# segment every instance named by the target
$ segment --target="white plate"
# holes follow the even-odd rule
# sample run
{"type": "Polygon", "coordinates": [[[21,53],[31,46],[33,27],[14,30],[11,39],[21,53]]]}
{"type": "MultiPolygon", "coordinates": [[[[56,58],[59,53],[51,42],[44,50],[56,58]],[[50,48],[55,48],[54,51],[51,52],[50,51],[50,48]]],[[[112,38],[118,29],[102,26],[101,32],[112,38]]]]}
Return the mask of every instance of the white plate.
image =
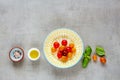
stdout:
{"type": "Polygon", "coordinates": [[[82,39],[81,39],[77,33],[69,29],[61,28],[63,29],[58,29],[51,32],[47,37],[44,43],[44,51],[45,57],[49,63],[56,67],[61,68],[69,68],[73,66],[79,62],[82,57],[84,48],[82,39]],[[76,53],[72,59],[67,61],[68,62],[63,63],[65,62],[62,62],[56,58],[56,57],[52,55],[51,51],[51,47],[53,46],[54,41],[62,42],[60,41],[63,39],[67,39],[69,41],[73,41],[75,45],[76,49],[76,53]]]}

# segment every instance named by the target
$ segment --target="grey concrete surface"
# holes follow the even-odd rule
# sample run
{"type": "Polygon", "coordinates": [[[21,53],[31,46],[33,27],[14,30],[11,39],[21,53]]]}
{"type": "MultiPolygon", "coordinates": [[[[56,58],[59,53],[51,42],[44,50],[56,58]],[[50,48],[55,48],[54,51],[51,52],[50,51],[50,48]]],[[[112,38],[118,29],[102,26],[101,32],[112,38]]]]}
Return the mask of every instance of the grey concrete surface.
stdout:
{"type": "Polygon", "coordinates": [[[120,78],[120,0],[0,0],[0,80],[119,80],[120,78]],[[86,47],[86,45],[91,45],[94,53],[95,46],[97,45],[101,45],[104,47],[106,51],[107,63],[104,67],[99,61],[95,63],[92,61],[90,62],[88,67],[84,70],[81,66],[81,62],[80,62],[75,66],[73,68],[67,69],[59,69],[54,67],[49,64],[48,64],[43,55],[43,43],[47,35],[53,30],[61,27],[65,27],[73,30],[77,32],[82,38],[86,47]],[[10,61],[8,57],[8,53],[10,49],[15,46],[19,46],[22,47],[25,51],[25,57],[23,62],[18,64],[15,64],[10,61]],[[39,61],[34,63],[29,60],[27,56],[27,52],[31,47],[35,47],[40,49],[41,53],[41,57],[39,61]]]}

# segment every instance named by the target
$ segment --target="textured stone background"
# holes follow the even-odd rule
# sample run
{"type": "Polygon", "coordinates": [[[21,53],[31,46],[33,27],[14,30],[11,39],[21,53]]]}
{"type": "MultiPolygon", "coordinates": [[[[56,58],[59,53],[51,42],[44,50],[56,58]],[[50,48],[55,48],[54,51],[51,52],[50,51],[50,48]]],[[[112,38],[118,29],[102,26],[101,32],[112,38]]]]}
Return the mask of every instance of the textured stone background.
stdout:
{"type": "Polygon", "coordinates": [[[0,80],[55,80],[119,80],[120,78],[120,23],[120,0],[0,0],[0,80]],[[91,45],[94,53],[94,50],[96,45],[101,45],[105,48],[107,55],[107,63],[105,66],[101,65],[99,61],[95,64],[92,60],[89,65],[85,70],[81,66],[81,62],[78,63],[75,67],[68,69],[58,69],[48,64],[43,55],[43,43],[47,35],[52,31],[52,30],[63,27],[69,28],[77,32],[83,39],[85,45],[91,45]],[[14,64],[9,60],[8,55],[9,50],[13,47],[17,45],[23,47],[25,51],[25,57],[24,62],[23,62],[19,64],[14,64]],[[27,52],[31,47],[35,47],[40,49],[41,51],[41,56],[40,61],[34,63],[30,62],[27,56],[27,52]]]}

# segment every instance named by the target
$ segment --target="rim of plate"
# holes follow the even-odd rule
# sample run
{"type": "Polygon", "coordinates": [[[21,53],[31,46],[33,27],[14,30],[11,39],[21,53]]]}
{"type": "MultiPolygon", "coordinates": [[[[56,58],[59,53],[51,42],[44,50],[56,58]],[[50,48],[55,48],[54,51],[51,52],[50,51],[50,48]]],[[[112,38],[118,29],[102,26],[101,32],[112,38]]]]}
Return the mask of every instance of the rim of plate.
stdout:
{"type": "Polygon", "coordinates": [[[44,56],[48,63],[57,68],[64,69],[70,68],[78,64],[81,59],[82,59],[84,48],[84,44],[82,39],[80,35],[78,35],[78,33],[70,29],[66,28],[58,28],[60,29],[56,29],[50,32],[45,39],[44,43],[43,52],[44,50],[44,56]],[[55,65],[50,62],[49,61],[47,58],[47,56],[45,54],[46,54],[44,49],[46,40],[52,32],[56,31],[57,30],[69,30],[76,34],[81,40],[82,45],[83,47],[82,48],[82,52],[80,57],[76,63],[70,66],[64,67],[60,67],[55,65]]]}

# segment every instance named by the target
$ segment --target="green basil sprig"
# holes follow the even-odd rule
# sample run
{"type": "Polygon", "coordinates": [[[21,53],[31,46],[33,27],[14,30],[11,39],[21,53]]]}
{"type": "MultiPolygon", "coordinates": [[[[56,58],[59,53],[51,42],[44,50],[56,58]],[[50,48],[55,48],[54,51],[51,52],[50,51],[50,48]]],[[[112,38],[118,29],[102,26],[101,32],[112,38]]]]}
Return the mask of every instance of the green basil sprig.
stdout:
{"type": "Polygon", "coordinates": [[[82,67],[85,68],[86,68],[88,64],[91,59],[90,55],[91,55],[92,50],[90,46],[87,46],[83,55],[82,67]]]}

